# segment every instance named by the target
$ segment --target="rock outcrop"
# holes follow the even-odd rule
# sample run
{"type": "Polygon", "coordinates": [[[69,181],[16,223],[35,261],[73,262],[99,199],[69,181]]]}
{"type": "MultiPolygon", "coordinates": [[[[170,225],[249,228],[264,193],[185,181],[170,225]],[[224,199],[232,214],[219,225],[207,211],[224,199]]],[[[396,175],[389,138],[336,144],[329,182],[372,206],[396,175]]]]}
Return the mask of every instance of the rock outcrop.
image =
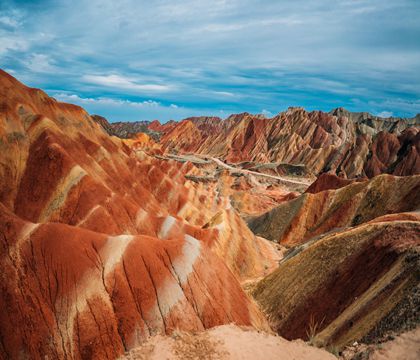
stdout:
{"type": "Polygon", "coordinates": [[[357,179],[349,179],[341,178],[333,174],[323,173],[306,189],[305,193],[312,193],[312,194],[327,190],[332,190],[341,188],[355,182],[361,182],[366,179],[355,178],[357,179]]]}

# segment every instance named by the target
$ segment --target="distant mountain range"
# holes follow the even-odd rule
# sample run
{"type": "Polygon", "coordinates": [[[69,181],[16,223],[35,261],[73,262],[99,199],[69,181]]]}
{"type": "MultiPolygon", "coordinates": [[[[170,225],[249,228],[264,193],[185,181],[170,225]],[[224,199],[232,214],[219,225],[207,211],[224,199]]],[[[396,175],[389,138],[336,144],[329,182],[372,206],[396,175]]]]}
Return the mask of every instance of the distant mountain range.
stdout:
{"type": "Polygon", "coordinates": [[[339,107],[328,113],[317,111],[308,112],[301,108],[290,108],[272,118],[246,113],[232,115],[224,120],[218,117],[190,117],[179,122],[171,121],[162,125],[157,121],[122,122],[110,123],[104,118],[96,115],[92,116],[109,134],[124,138],[128,138],[139,132],[145,132],[161,144],[164,149],[177,153],[196,153],[218,157],[232,163],[248,162],[259,163],[283,163],[306,166],[307,170],[317,175],[324,172],[329,172],[345,177],[371,177],[383,173],[399,175],[420,174],[420,114],[412,118],[381,118],[365,112],[355,113],[339,107]]]}

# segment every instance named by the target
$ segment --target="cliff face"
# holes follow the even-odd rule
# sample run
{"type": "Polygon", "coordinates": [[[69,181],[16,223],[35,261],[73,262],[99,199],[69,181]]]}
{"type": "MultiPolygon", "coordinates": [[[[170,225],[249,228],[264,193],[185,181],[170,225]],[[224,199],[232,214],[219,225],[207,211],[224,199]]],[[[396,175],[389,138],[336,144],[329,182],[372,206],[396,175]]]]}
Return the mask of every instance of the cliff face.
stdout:
{"type": "Polygon", "coordinates": [[[214,184],[206,186],[187,180],[186,175],[200,172],[192,163],[160,159],[143,150],[134,150],[127,141],[108,136],[81,107],[57,102],[39,90],[28,88],[4,72],[0,72],[0,278],[1,285],[0,302],[0,358],[30,357],[71,358],[115,358],[139,344],[151,334],[170,333],[175,329],[199,330],[227,323],[267,328],[265,319],[241,288],[239,280],[263,275],[277,260],[274,247],[267,241],[255,237],[233,210],[227,208],[229,200],[219,194],[214,184]],[[220,217],[208,224],[220,212],[220,217]]]}

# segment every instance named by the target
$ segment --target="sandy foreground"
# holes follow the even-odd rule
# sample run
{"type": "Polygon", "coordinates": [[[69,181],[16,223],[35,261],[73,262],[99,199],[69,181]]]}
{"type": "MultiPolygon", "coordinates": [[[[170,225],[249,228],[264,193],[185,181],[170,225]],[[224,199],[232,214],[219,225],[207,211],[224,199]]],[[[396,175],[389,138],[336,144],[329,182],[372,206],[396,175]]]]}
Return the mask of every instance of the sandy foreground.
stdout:
{"type": "MultiPolygon", "coordinates": [[[[182,332],[175,333],[171,336],[163,336],[159,335],[152,338],[146,343],[127,354],[121,359],[132,360],[230,360],[252,360],[257,359],[272,360],[303,360],[307,359],[316,360],[338,359],[334,355],[324,350],[309,345],[301,340],[289,341],[281,337],[247,328],[230,325],[223,325],[204,332],[193,334],[182,332]]],[[[339,358],[344,360],[358,358],[373,360],[415,360],[420,359],[420,326],[418,328],[398,336],[393,340],[374,346],[360,345],[363,347],[354,352],[346,350],[339,358]]]]}
{"type": "Polygon", "coordinates": [[[233,325],[223,325],[198,334],[178,333],[171,336],[155,336],[146,343],[130,352],[124,359],[135,360],[165,360],[180,359],[191,360],[195,359],[214,360],[252,360],[257,359],[272,360],[295,360],[302,359],[321,360],[336,359],[336,357],[324,350],[309,346],[301,340],[293,341],[287,341],[281,337],[238,327],[233,325]]]}

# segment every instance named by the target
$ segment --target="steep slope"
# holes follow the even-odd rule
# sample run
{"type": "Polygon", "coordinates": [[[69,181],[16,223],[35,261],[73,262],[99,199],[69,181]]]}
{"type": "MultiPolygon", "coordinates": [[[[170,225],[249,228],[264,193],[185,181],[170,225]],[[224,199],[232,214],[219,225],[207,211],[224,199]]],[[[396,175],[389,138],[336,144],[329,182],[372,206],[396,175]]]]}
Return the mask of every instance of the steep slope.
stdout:
{"type": "Polygon", "coordinates": [[[341,178],[333,174],[323,173],[307,188],[305,192],[314,194],[322,191],[329,190],[338,189],[348,185],[355,182],[361,182],[367,179],[355,178],[357,179],[347,179],[341,178]]]}
{"type": "Polygon", "coordinates": [[[164,134],[169,131],[174,127],[176,126],[177,122],[173,120],[171,120],[163,124],[161,124],[158,120],[154,120],[148,125],[148,129],[159,133],[164,134]]]}
{"type": "MultiPolygon", "coordinates": [[[[252,218],[248,222],[250,229],[257,235],[285,245],[294,246],[320,235],[343,228],[360,224],[386,214],[415,211],[420,209],[420,176],[395,177],[390,175],[380,175],[368,181],[354,182],[342,188],[317,192],[313,194],[308,192],[288,202],[282,204],[261,216],[252,218]]],[[[312,189],[317,189],[318,185],[312,185],[312,189]]],[[[322,176],[318,181],[324,181],[322,176]]]]}
{"type": "Polygon", "coordinates": [[[19,219],[2,207],[0,215],[2,220],[0,230],[2,234],[1,269],[2,292],[0,302],[2,308],[1,323],[2,353],[5,358],[17,358],[23,355],[31,357],[46,355],[58,358],[114,358],[126,350],[138,345],[151,334],[168,333],[176,329],[195,331],[230,322],[244,325],[252,324],[258,327],[264,327],[264,320],[256,308],[247,298],[232,274],[218,257],[196,239],[188,235],[164,241],[152,237],[128,235],[111,236],[57,223],[33,224],[19,219]],[[37,332],[30,331],[36,327],[37,332]]]}
{"type": "Polygon", "coordinates": [[[278,333],[288,339],[305,338],[317,345],[339,349],[356,341],[373,341],[390,331],[398,332],[413,328],[418,324],[418,295],[420,280],[420,176],[397,177],[389,175],[381,175],[366,181],[351,181],[324,174],[301,196],[283,204],[263,215],[249,220],[250,227],[256,234],[278,242],[290,248],[281,262],[279,268],[259,282],[253,290],[253,294],[268,317],[271,324],[278,333]]]}
{"type": "Polygon", "coordinates": [[[254,290],[253,294],[268,316],[271,324],[280,335],[288,339],[301,338],[308,338],[317,345],[341,348],[372,333],[376,335],[383,335],[383,330],[389,330],[389,323],[394,331],[405,330],[405,324],[414,321],[411,326],[418,324],[418,305],[406,299],[415,299],[418,293],[420,270],[420,217],[415,215],[410,217],[403,215],[388,219],[382,219],[330,234],[326,234],[298,248],[285,258],[278,269],[259,283],[254,290]]]}
{"type": "Polygon", "coordinates": [[[201,173],[192,163],[163,159],[144,149],[134,150],[127,141],[108,136],[81,107],[57,102],[39,90],[28,88],[6,73],[0,72],[0,262],[2,288],[0,302],[3,310],[0,323],[0,357],[112,358],[137,345],[152,333],[170,333],[173,329],[198,330],[229,322],[266,328],[265,320],[240,287],[239,280],[261,276],[277,262],[275,247],[252,234],[230,206],[229,198],[219,194],[216,183],[205,185],[188,180],[185,176],[201,173]],[[218,229],[216,224],[203,227],[217,214],[227,210],[230,215],[223,218],[224,229],[218,229]],[[253,263],[267,265],[257,267],[253,263]]]}
{"type": "Polygon", "coordinates": [[[134,138],[138,133],[144,133],[151,137],[158,142],[159,139],[159,132],[154,130],[150,126],[154,123],[149,121],[120,122],[115,122],[111,123],[105,118],[99,115],[91,115],[91,118],[103,128],[109,135],[113,135],[125,139],[134,138]]]}
{"type": "Polygon", "coordinates": [[[376,117],[366,113],[351,113],[343,109],[337,109],[330,113],[325,113],[318,111],[308,112],[300,108],[289,108],[289,110],[269,119],[262,116],[245,113],[231,116],[225,120],[214,118],[192,118],[186,119],[167,130],[161,138],[161,145],[170,152],[193,152],[222,158],[229,162],[236,163],[244,161],[252,161],[258,163],[283,163],[295,165],[305,165],[306,170],[314,173],[331,172],[350,178],[365,176],[371,177],[383,173],[389,173],[397,175],[420,174],[420,137],[419,132],[420,116],[410,119],[391,118],[385,119],[376,117]],[[181,133],[183,141],[178,141],[181,133]]]}

